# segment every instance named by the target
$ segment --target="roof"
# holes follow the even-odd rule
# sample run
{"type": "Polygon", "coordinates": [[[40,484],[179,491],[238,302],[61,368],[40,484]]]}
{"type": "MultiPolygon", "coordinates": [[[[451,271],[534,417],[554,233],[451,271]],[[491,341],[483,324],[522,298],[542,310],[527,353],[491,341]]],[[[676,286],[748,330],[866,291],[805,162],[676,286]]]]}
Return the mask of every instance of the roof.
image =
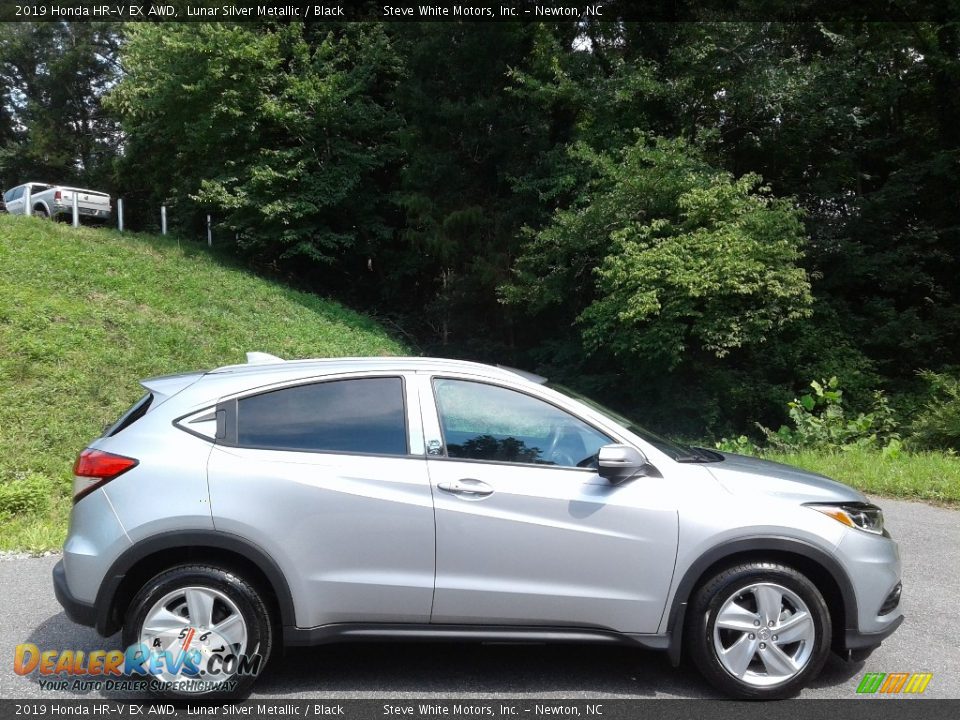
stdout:
{"type": "Polygon", "coordinates": [[[527,381],[539,384],[545,382],[546,378],[517,369],[462,360],[413,356],[347,357],[285,360],[263,352],[248,352],[246,363],[224,366],[211,370],[209,374],[224,375],[287,374],[309,374],[315,372],[319,374],[383,369],[390,370],[466,372],[515,380],[519,377],[527,381]]]}

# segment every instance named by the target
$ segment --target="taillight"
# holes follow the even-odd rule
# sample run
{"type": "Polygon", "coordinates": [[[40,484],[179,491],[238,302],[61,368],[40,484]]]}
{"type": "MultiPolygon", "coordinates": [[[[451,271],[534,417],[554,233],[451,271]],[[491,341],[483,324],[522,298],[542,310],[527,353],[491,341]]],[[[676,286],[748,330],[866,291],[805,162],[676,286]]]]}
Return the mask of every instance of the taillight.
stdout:
{"type": "Polygon", "coordinates": [[[123,456],[94,449],[88,448],[80,453],[74,465],[74,504],[92,491],[110,481],[132,468],[138,465],[138,460],[123,456]]]}
{"type": "Polygon", "coordinates": [[[58,201],[62,199],[62,194],[60,190],[56,190],[55,193],[54,198],[57,202],[58,201]]]}

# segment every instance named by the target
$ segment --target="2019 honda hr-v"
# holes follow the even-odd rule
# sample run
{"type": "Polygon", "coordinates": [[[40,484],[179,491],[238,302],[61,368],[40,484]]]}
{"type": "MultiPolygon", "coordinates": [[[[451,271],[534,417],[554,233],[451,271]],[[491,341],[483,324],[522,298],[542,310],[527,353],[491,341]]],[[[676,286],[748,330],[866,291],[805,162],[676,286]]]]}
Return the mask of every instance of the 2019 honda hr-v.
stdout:
{"type": "Polygon", "coordinates": [[[148,663],[172,694],[244,693],[257,675],[242,666],[262,668],[280,644],[301,645],[351,639],[616,642],[665,650],[675,663],[687,652],[708,680],[728,695],[773,699],[794,694],[817,674],[831,651],[863,658],[902,622],[899,548],[883,527],[882,513],[859,492],[829,479],[771,462],[674,444],[572,392],[520,371],[459,361],[397,357],[288,361],[252,352],[245,364],[143,381],[147,394],[77,458],[70,532],[54,575],[55,593],[71,619],[109,635],[121,629],[135,661],[148,663]]]}

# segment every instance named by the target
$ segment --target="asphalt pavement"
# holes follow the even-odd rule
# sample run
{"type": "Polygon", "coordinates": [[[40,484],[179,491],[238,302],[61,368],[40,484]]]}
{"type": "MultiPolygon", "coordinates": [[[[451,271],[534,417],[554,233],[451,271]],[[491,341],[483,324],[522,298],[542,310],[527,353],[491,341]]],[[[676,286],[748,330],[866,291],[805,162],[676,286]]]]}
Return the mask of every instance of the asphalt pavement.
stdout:
{"type": "MultiPolygon", "coordinates": [[[[665,654],[624,647],[539,645],[397,644],[345,644],[287,650],[282,658],[276,658],[258,682],[251,699],[329,699],[480,698],[716,698],[716,694],[691,667],[672,668],[665,654]]],[[[917,503],[881,499],[889,530],[900,544],[904,567],[904,625],[863,663],[845,663],[832,656],[819,678],[801,694],[800,698],[852,698],[864,672],[929,672],[934,674],[922,698],[960,698],[960,562],[960,511],[917,503]]],[[[50,575],[57,556],[31,558],[0,555],[0,698],[126,698],[111,692],[74,693],[40,688],[36,675],[17,676],[13,669],[14,647],[28,641],[43,650],[90,650],[120,648],[119,635],[106,639],[68,620],[54,598],[50,575]]]]}

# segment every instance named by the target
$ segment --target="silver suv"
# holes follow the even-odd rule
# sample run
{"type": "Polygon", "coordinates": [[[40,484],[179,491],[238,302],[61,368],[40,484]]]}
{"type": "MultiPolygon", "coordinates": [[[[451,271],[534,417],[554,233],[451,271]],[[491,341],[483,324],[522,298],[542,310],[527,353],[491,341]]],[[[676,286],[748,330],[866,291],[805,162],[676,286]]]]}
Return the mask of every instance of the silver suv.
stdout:
{"type": "Polygon", "coordinates": [[[55,594],[70,618],[107,636],[122,629],[128,660],[142,661],[173,695],[242,695],[279,645],[308,645],[355,639],[618,643],[665,650],[676,665],[686,652],[712,684],[730,696],[776,699],[794,694],[818,674],[831,649],[848,659],[865,657],[901,624],[899,548],[883,527],[882,513],[859,492],[832,480],[771,462],[670,443],[589,400],[526,372],[459,361],[394,357],[286,361],[252,352],[245,364],[145,381],[146,395],[77,458],[70,531],[54,575],[55,594]]]}

